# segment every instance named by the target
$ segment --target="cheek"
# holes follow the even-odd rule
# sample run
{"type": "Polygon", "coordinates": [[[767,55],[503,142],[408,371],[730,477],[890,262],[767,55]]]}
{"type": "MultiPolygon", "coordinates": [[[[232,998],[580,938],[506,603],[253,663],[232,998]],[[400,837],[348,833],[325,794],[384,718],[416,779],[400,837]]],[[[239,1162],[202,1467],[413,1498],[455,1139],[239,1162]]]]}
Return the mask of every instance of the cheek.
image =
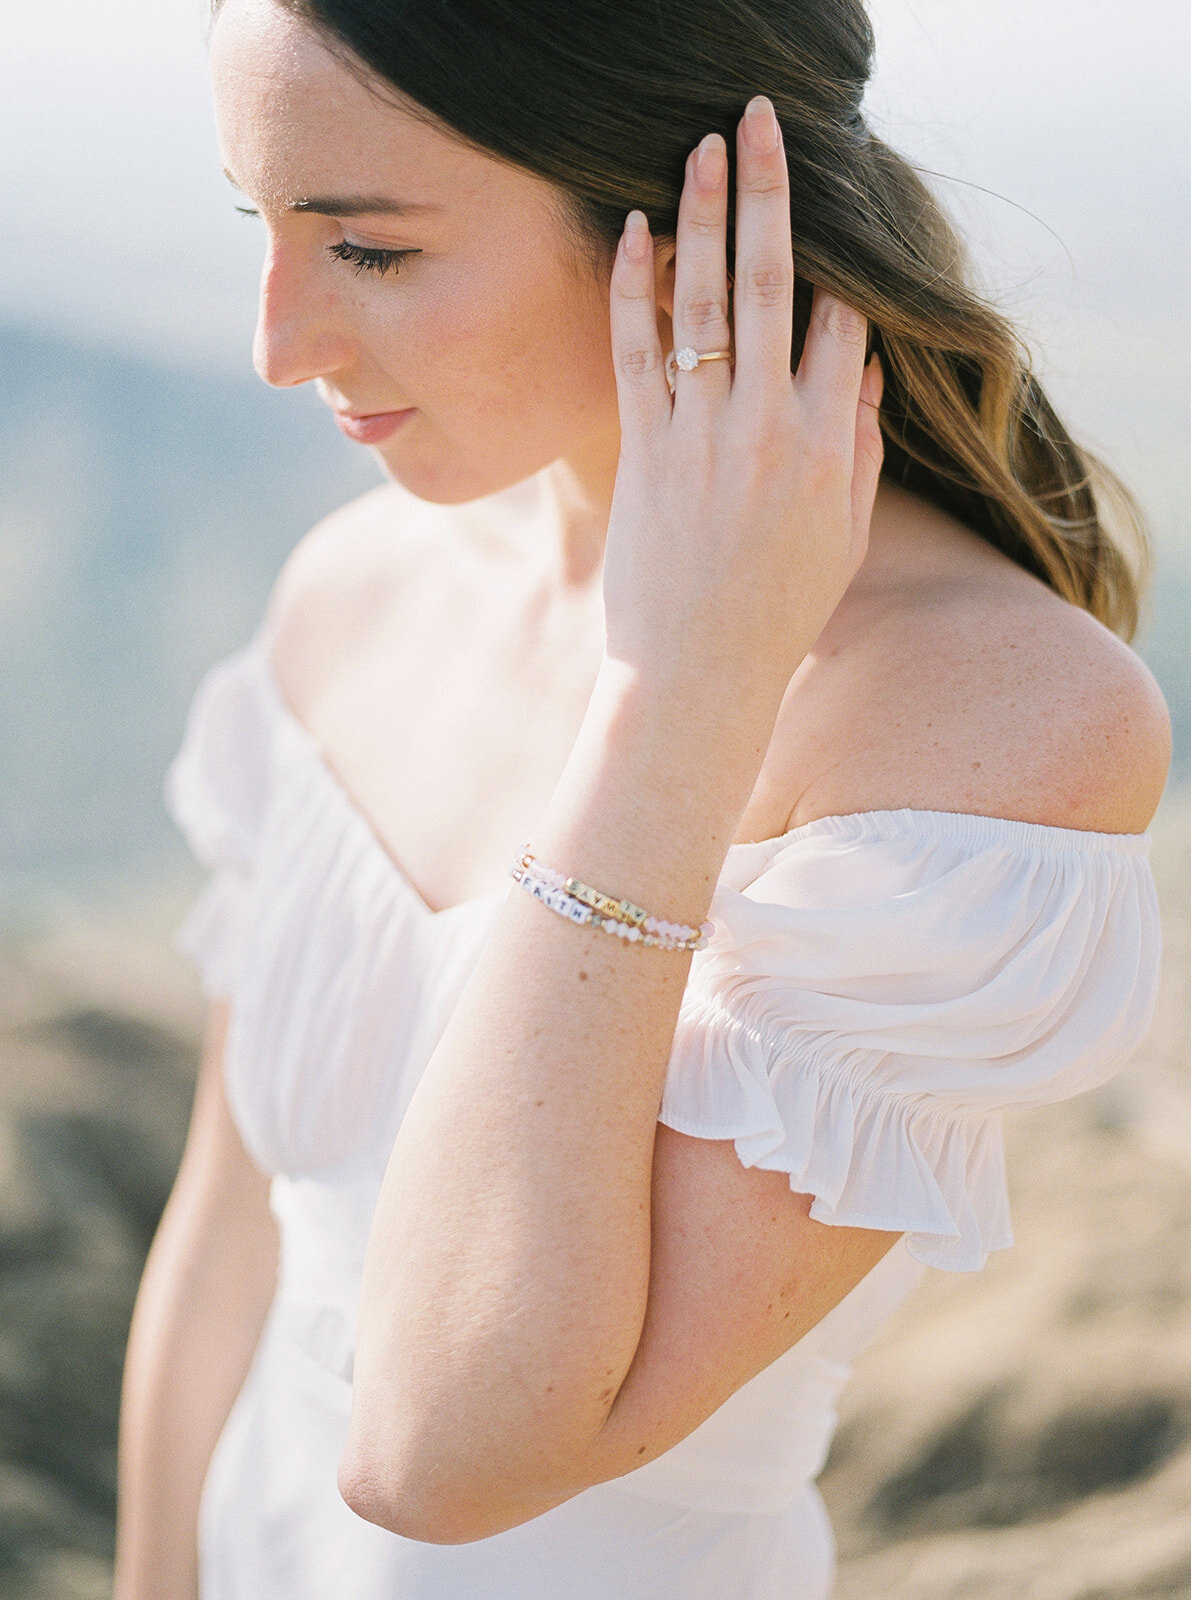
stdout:
{"type": "Polygon", "coordinates": [[[577,282],[563,275],[459,271],[439,271],[426,291],[412,290],[404,302],[399,288],[376,329],[395,377],[408,386],[410,401],[441,413],[482,413],[503,419],[500,430],[527,424],[534,413],[551,413],[559,419],[615,406],[615,384],[611,360],[607,291],[601,285],[577,282]]]}

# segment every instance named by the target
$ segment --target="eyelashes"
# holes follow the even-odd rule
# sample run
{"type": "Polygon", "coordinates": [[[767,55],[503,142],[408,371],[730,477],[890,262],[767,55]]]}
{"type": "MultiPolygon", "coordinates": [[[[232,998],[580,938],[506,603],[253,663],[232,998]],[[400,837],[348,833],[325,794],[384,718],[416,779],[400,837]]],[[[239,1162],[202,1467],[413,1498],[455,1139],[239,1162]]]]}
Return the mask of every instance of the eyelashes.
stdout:
{"type": "MultiPolygon", "coordinates": [[[[346,239],[326,248],[331,256],[354,267],[357,273],[374,272],[381,276],[391,271],[395,276],[406,260],[423,252],[417,249],[388,249],[355,245],[346,239]]],[[[254,208],[236,205],[235,209],[242,215],[250,217],[259,217],[260,213],[254,208]]]]}
{"type": "Polygon", "coordinates": [[[333,257],[354,266],[357,273],[371,271],[382,276],[391,270],[396,274],[405,260],[422,252],[415,249],[387,249],[359,246],[345,240],[328,247],[328,253],[333,257]]]}

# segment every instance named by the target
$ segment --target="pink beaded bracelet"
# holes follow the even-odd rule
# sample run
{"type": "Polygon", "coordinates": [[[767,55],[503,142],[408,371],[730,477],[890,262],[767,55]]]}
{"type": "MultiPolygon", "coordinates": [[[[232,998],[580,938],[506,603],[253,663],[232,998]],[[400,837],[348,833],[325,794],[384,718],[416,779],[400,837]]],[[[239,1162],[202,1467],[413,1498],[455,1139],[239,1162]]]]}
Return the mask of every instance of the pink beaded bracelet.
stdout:
{"type": "Polygon", "coordinates": [[[716,929],[709,919],[696,928],[655,918],[631,902],[609,896],[557,870],[538,866],[528,848],[510,867],[511,875],[544,904],[578,924],[593,922],[607,932],[626,940],[663,948],[695,951],[703,948],[716,929]]]}

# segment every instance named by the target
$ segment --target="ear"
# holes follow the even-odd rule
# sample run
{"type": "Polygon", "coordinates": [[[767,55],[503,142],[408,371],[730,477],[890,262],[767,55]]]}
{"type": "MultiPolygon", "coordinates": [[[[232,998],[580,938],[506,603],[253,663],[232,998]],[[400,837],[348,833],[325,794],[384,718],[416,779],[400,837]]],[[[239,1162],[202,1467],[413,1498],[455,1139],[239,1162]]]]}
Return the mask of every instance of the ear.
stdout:
{"type": "MultiPolygon", "coordinates": [[[[655,269],[656,295],[659,314],[659,331],[664,344],[671,337],[675,286],[676,240],[662,240],[655,245],[655,269]]],[[[730,297],[734,281],[733,274],[728,272],[728,285],[730,297]]]]}
{"type": "Polygon", "coordinates": [[[655,277],[658,309],[665,312],[668,319],[673,319],[675,284],[676,240],[670,239],[659,242],[655,247],[655,277]]]}

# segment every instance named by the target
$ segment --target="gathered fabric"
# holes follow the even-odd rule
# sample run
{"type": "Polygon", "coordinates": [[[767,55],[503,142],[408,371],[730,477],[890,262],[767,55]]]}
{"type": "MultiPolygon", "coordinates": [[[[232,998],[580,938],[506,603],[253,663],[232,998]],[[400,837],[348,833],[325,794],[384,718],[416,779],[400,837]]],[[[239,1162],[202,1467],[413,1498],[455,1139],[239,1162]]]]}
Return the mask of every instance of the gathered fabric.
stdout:
{"type": "Polygon", "coordinates": [[[268,1174],[283,1244],[279,1289],[254,1362],[208,1471],[199,1535],[203,1600],[471,1600],[571,1600],[615,1594],[623,1600],[826,1600],[834,1557],[815,1483],[835,1426],[835,1403],[857,1355],[927,1266],[973,1271],[1012,1241],[999,1119],[1006,1108],[1053,1101],[1100,1085],[1125,1062],[1148,1028],[1156,998],[1161,937],[1147,836],[1094,833],[966,814],[903,809],[822,818],[769,840],[732,846],[709,908],[715,934],[694,954],[665,1078],[659,1121],[689,1137],[732,1141],[742,1165],[784,1172],[821,1223],[893,1230],[904,1236],[873,1272],[814,1329],[664,1456],[517,1529],[467,1546],[423,1546],[360,1521],[341,1502],[334,1482],[347,1419],[360,1269],[386,1159],[413,1091],[492,929],[510,886],[435,913],[421,899],[278,691],[264,628],[202,679],[163,789],[168,810],[210,876],[174,937],[198,968],[206,994],[231,1002],[224,1066],[229,1106],[248,1151],[268,1174]]]}

